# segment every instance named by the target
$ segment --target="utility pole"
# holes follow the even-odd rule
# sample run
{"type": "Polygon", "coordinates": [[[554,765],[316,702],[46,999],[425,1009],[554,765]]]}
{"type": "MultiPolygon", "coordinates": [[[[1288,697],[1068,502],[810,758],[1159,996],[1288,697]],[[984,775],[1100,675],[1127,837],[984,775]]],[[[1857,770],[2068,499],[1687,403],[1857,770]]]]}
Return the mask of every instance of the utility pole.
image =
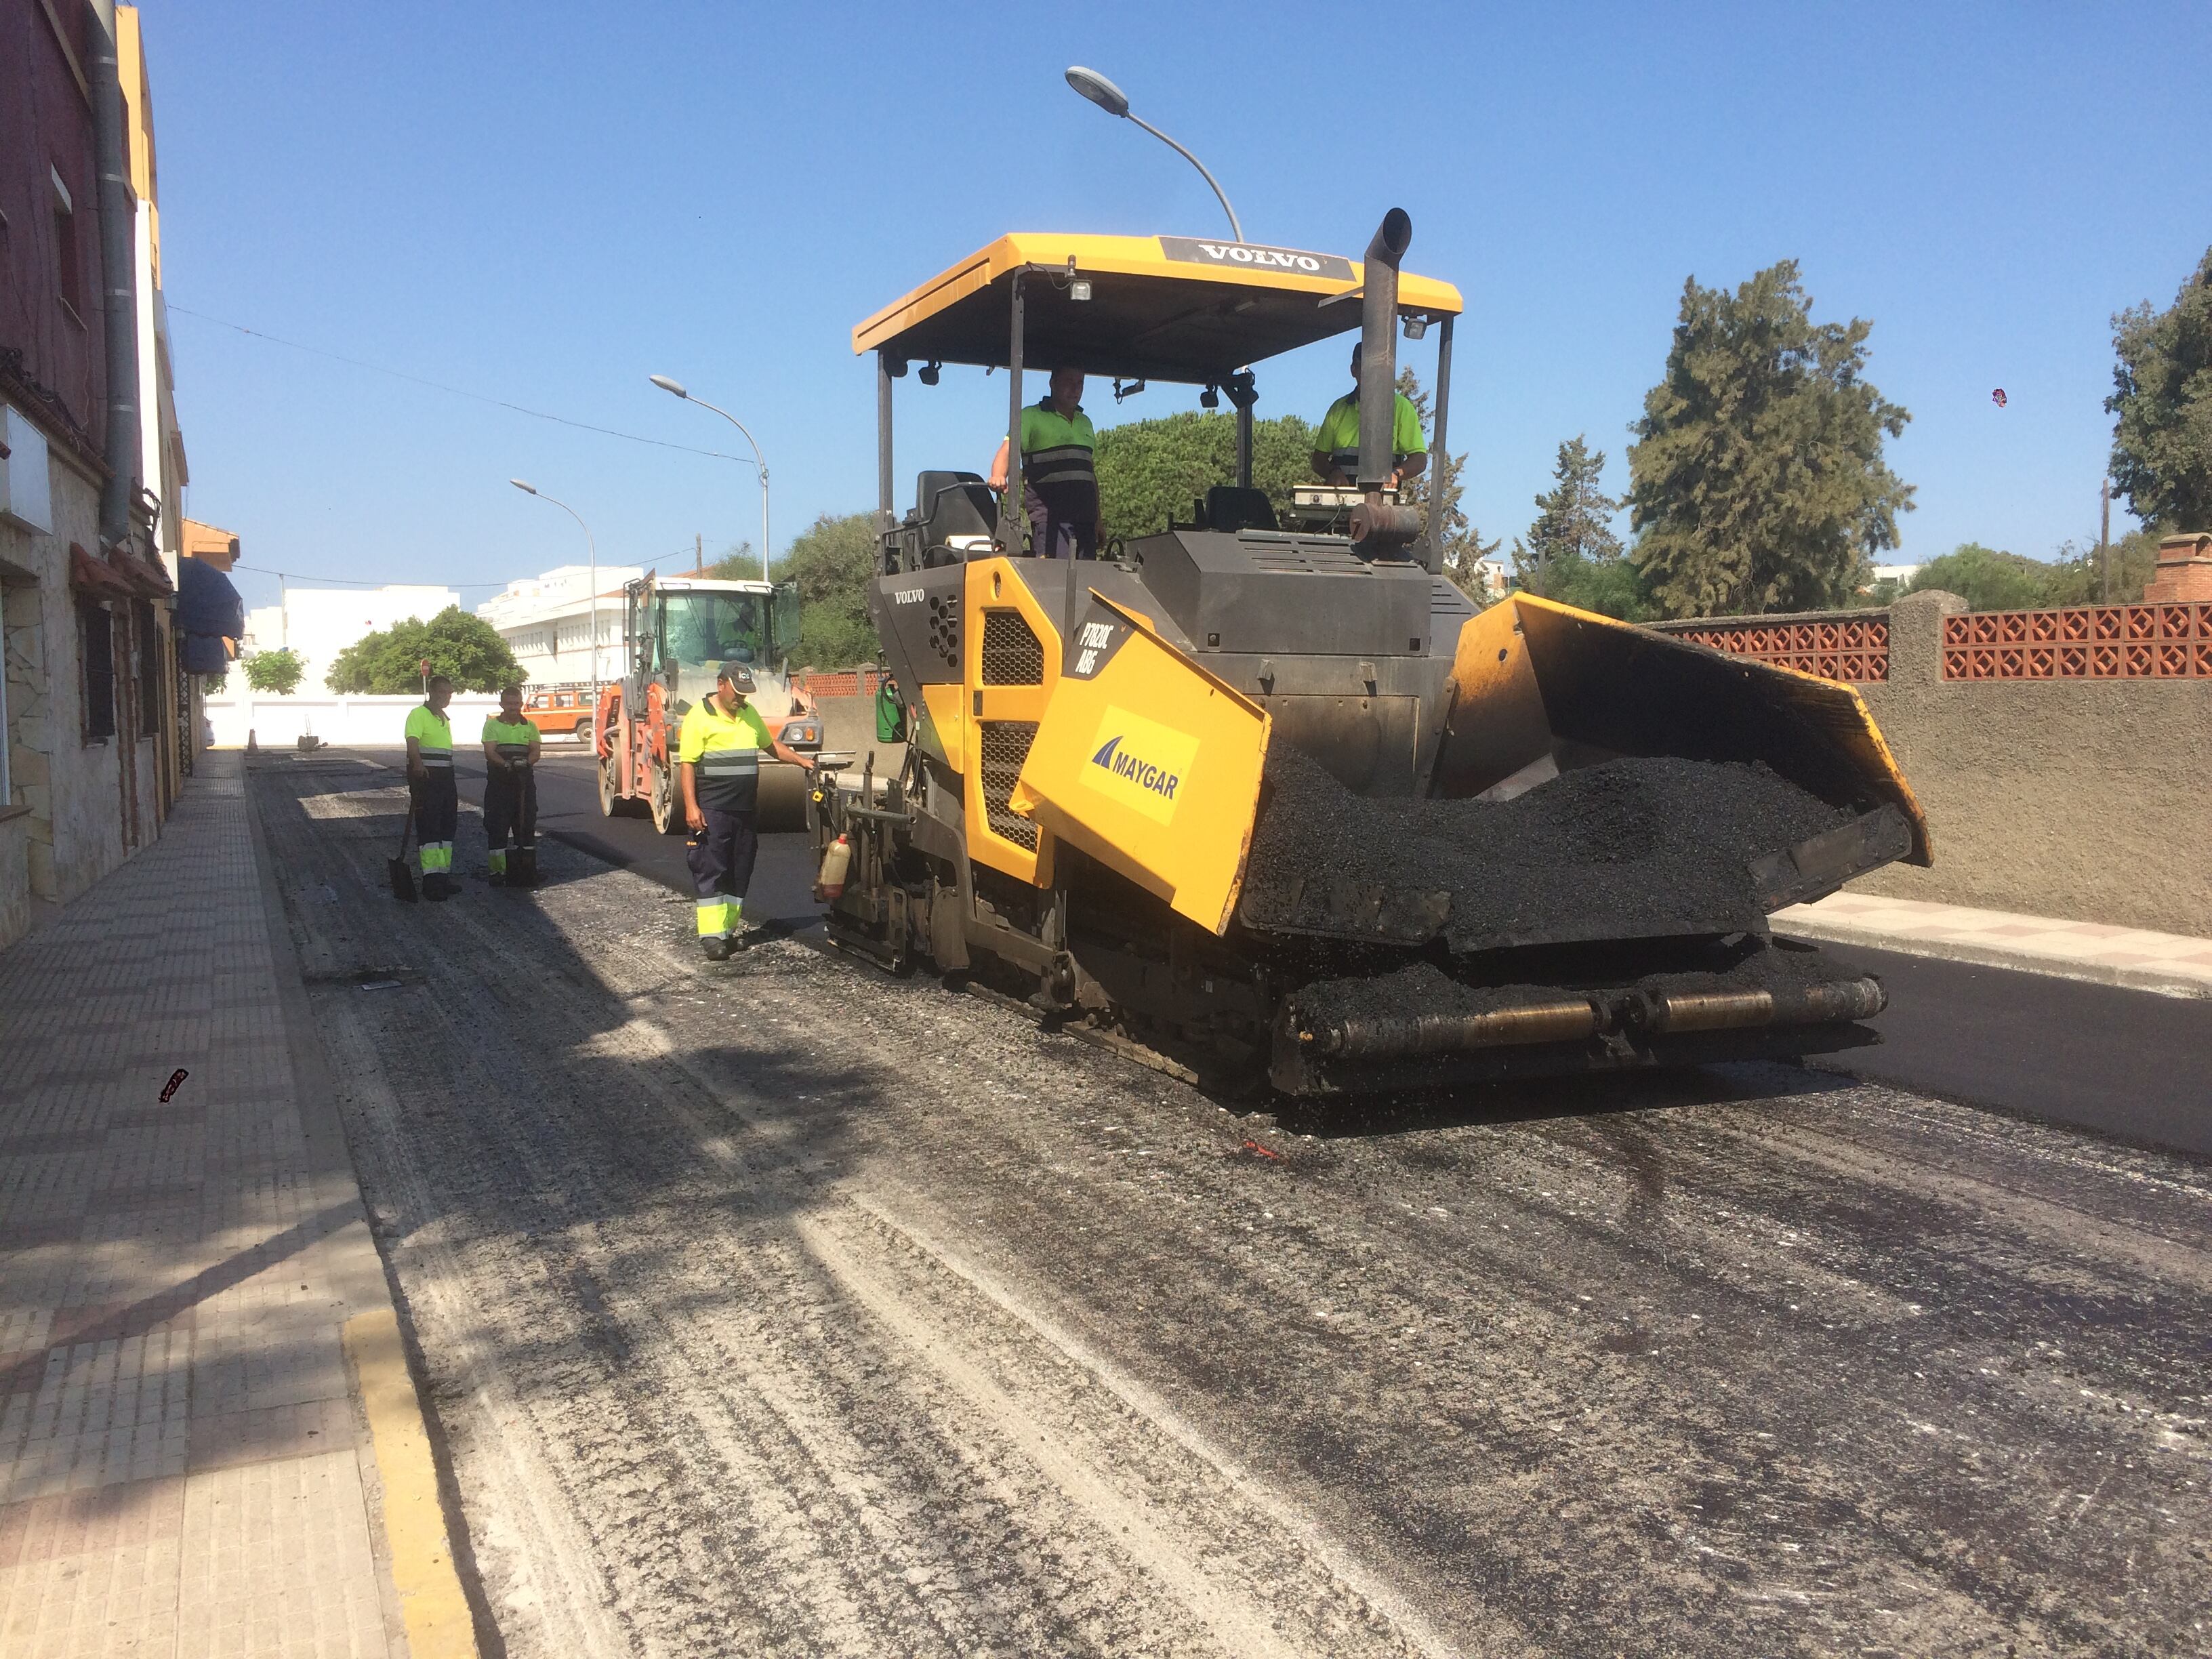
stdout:
{"type": "Polygon", "coordinates": [[[702,532],[695,532],[695,576],[703,577],[703,537],[702,532]]]}
{"type": "Polygon", "coordinates": [[[2100,489],[2100,557],[2101,592],[2103,602],[2109,604],[2113,599],[2109,537],[2110,523],[2111,482],[2108,476],[2102,480],[2100,489]]]}

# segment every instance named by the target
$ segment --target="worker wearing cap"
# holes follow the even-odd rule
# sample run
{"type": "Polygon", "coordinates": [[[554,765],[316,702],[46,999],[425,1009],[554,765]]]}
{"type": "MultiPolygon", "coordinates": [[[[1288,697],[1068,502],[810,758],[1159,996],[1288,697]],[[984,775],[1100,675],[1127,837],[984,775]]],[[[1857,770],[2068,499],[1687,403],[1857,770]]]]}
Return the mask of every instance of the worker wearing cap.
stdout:
{"type": "MultiPolygon", "coordinates": [[[[1363,343],[1354,342],[1349,366],[1355,389],[1334,403],[1328,409],[1316,435],[1310,462],[1316,477],[1333,484],[1350,485],[1357,482],[1360,441],[1359,382],[1363,343]]],[[[1424,471],[1427,458],[1425,441],[1417,408],[1403,392],[1395,392],[1392,438],[1393,467],[1387,480],[1391,488],[1424,471]]]]}
{"type": "Polygon", "coordinates": [[[744,701],[756,687],[750,669],[726,662],[720,666],[714,692],[687,712],[680,731],[678,757],[687,827],[687,860],[695,882],[696,925],[702,948],[710,960],[721,961],[729,956],[757,853],[757,807],[761,752],[811,770],[811,763],[773,736],[759,713],[744,701]]]}
{"type": "Polygon", "coordinates": [[[456,890],[451,877],[453,842],[458,820],[458,800],[450,722],[445,712],[454,690],[451,680],[441,674],[428,680],[425,702],[410,712],[404,727],[408,770],[424,897],[441,902],[456,890]]]}
{"type": "MultiPolygon", "coordinates": [[[[1093,558],[1103,529],[1094,460],[1096,436],[1091,420],[1080,407],[1085,377],[1079,369],[1061,368],[1052,371],[1048,396],[1023,410],[1020,429],[1025,509],[1031,526],[1031,551],[1037,556],[1083,559],[1093,558]]],[[[1003,440],[992,465],[989,484],[1001,492],[1008,487],[1008,443],[1003,440]]]]}
{"type": "Polygon", "coordinates": [[[489,849],[489,879],[493,885],[529,886],[535,884],[536,766],[540,757],[539,728],[524,714],[521,687],[511,684],[502,689],[498,713],[486,717],[481,735],[487,770],[483,812],[489,849]],[[507,848],[511,840],[515,849],[512,860],[507,848]]]}

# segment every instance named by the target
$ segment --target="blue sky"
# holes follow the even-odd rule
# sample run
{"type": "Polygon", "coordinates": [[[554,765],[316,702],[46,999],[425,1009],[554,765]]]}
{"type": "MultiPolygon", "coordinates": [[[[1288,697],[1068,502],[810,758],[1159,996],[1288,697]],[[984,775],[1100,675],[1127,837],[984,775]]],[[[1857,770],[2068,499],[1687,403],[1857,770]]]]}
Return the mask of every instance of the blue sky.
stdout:
{"type": "MultiPolygon", "coordinates": [[[[1797,258],[1819,319],[1872,318],[1871,380],[1915,417],[1889,459],[1919,492],[1899,557],[1920,560],[1970,538],[2039,556],[2095,532],[2097,488],[2109,446],[2110,313],[2144,298],[2166,305],[2212,239],[2212,169],[2194,163],[2181,65],[2212,62],[2212,6],[298,6],[146,0],[161,173],[166,289],[173,306],[496,398],[684,445],[742,451],[735,432],[646,384],[667,372],[746,419],[769,455],[777,547],[817,514],[873,505],[873,377],[848,349],[854,321],[1006,228],[1218,234],[1220,210],[1199,175],[1155,139],[1078,100],[1060,76],[1075,61],[1113,76],[1141,112],[1208,160],[1255,240],[1357,255],[1384,206],[1405,206],[1416,227],[1408,266],[1462,286],[1451,439],[1470,452],[1468,505],[1486,535],[1524,530],[1561,439],[1585,432],[1625,489],[1626,428],[1660,372],[1685,277],[1732,286],[1778,258],[1797,258]],[[1353,18],[1379,45],[1375,71],[1354,74],[1353,18]],[[1388,92],[1371,114],[1350,101],[1361,85],[1388,92]]],[[[506,485],[517,474],[573,503],[594,526],[603,560],[675,566],[702,532],[710,550],[757,533],[758,489],[746,465],[575,432],[176,316],[173,327],[193,514],[241,532],[248,563],[356,580],[499,582],[582,556],[574,523],[506,485]]],[[[1002,381],[951,369],[934,392],[902,380],[898,470],[986,464],[1003,419],[1002,381]]],[[[1261,412],[1319,413],[1346,383],[1334,342],[1263,369],[1261,412]]],[[[1094,386],[1100,423],[1194,407],[1194,392],[1158,387],[1120,408],[1094,386]]]]}

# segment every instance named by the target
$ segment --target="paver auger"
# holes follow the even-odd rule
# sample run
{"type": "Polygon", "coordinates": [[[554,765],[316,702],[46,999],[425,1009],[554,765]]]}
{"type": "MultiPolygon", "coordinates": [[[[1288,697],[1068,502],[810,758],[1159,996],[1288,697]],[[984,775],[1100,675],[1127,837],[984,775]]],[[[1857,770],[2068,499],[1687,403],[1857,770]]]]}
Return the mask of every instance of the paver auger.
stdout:
{"type": "Polygon", "coordinates": [[[836,941],[900,970],[926,958],[1224,1085],[1265,1078],[1291,1094],[1346,1093],[1495,1078],[1829,1051],[1879,1040],[1861,1022],[1883,1007],[1881,986],[1770,937],[1767,915],[1893,860],[1928,862],[1926,823],[1862,701],[1850,688],[1735,659],[1528,596],[1479,612],[1439,572],[1437,544],[1388,484],[1396,334],[1437,333],[1432,453],[1444,452],[1455,289],[1398,270],[1411,224],[1394,210],[1359,262],[1294,250],[1165,238],[1007,235],[860,325],[853,344],[878,358],[882,556],[871,606],[911,726],[906,763],[896,779],[822,778],[811,806],[836,941]],[[1025,363],[1227,391],[1237,414],[1237,477],[1194,501],[1192,514],[1086,562],[1025,557],[1018,436],[1025,363]],[[1301,489],[1285,521],[1251,483],[1252,365],[1358,323],[1364,340],[1357,489],[1301,489]],[[893,514],[891,390],[914,362],[931,386],[948,362],[1007,370],[1016,475],[997,501],[974,473],[922,471],[912,511],[893,514]]]}

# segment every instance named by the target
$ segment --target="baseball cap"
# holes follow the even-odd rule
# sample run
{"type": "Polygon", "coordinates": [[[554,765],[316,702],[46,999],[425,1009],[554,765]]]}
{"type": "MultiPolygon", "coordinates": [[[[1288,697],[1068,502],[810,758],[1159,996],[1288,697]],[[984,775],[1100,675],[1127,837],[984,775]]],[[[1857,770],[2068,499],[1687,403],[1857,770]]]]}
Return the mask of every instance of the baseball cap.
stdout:
{"type": "Polygon", "coordinates": [[[754,678],[747,666],[735,663],[723,663],[718,670],[718,679],[728,682],[735,691],[744,694],[753,693],[756,689],[754,678]]]}

